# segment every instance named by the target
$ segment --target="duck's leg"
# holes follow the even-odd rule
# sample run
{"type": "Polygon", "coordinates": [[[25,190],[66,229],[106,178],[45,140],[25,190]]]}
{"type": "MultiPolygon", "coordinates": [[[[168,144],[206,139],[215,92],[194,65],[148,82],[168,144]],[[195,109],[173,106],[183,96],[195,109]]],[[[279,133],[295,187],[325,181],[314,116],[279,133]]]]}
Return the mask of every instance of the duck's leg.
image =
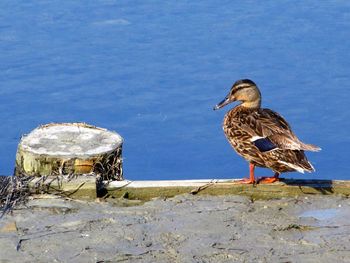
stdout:
{"type": "Polygon", "coordinates": [[[236,181],[235,183],[240,184],[253,184],[255,183],[255,179],[254,174],[255,165],[251,163],[249,163],[250,176],[249,178],[245,178],[241,180],[236,181]]]}
{"type": "Polygon", "coordinates": [[[276,172],[273,177],[262,177],[258,179],[258,183],[266,184],[269,183],[273,183],[277,181],[279,181],[279,177],[280,173],[276,172]]]}

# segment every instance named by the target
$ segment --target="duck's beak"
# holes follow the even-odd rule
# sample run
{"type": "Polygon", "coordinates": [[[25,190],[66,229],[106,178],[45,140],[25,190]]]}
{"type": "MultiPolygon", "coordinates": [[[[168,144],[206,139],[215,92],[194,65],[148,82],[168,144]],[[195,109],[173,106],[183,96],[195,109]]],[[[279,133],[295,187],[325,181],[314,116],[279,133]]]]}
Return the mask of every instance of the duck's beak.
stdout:
{"type": "Polygon", "coordinates": [[[225,106],[231,102],[231,101],[228,96],[226,97],[224,98],[226,99],[224,99],[214,107],[214,110],[217,110],[225,106]]]}

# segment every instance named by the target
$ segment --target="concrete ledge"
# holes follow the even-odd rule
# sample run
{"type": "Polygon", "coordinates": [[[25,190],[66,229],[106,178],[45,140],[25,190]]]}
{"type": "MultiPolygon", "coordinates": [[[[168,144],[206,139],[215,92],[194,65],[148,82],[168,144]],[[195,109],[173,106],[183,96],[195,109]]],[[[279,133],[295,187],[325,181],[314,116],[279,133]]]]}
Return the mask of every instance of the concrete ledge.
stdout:
{"type": "Polygon", "coordinates": [[[30,191],[33,193],[43,193],[56,194],[64,196],[71,198],[80,199],[94,199],[97,197],[96,184],[96,176],[79,176],[71,179],[60,177],[49,177],[44,180],[40,177],[36,177],[31,180],[29,184],[30,191]]]}
{"type": "Polygon", "coordinates": [[[185,193],[215,195],[242,195],[249,196],[254,199],[271,199],[285,197],[292,197],[309,194],[338,195],[350,196],[350,181],[340,180],[304,180],[284,179],[280,182],[269,184],[246,185],[242,184],[237,184],[237,180],[208,179],[196,180],[171,180],[149,181],[116,181],[108,182],[106,181],[99,185],[99,189],[96,188],[96,176],[84,175],[68,179],[63,177],[48,177],[44,180],[41,178],[33,178],[28,185],[32,193],[42,193],[57,194],[71,198],[82,199],[94,199],[97,197],[124,198],[134,200],[141,200],[146,201],[156,197],[166,198],[185,193]]]}
{"type": "Polygon", "coordinates": [[[105,186],[109,195],[115,197],[126,197],[130,199],[135,199],[148,200],[155,197],[171,197],[178,194],[188,193],[197,194],[220,195],[244,195],[249,196],[255,199],[271,199],[285,197],[291,197],[308,194],[339,194],[347,196],[350,195],[350,181],[328,180],[304,180],[284,179],[280,182],[271,184],[264,184],[250,185],[236,184],[238,180],[218,180],[204,179],[202,180],[147,181],[114,181],[105,186]]]}

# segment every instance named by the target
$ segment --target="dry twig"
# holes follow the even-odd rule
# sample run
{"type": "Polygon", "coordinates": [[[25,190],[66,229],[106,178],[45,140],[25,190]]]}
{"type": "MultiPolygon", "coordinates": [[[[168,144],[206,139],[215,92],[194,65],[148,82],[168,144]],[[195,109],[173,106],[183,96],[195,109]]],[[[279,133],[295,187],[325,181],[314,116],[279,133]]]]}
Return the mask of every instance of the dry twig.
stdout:
{"type": "Polygon", "coordinates": [[[17,205],[25,202],[30,194],[28,185],[31,179],[30,177],[3,176],[0,176],[0,219],[7,213],[11,211],[17,205]]]}

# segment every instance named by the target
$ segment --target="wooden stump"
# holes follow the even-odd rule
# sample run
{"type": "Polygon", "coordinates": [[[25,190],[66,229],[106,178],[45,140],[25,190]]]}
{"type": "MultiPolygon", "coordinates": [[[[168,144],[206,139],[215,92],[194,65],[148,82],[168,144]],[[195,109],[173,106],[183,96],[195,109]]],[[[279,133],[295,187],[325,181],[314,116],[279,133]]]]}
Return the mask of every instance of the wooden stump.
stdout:
{"type": "Polygon", "coordinates": [[[15,172],[16,176],[26,175],[27,176],[37,176],[83,174],[89,174],[91,173],[100,174],[104,180],[123,180],[122,161],[122,147],[123,139],[119,134],[107,130],[82,123],[54,123],[41,126],[32,131],[29,135],[24,136],[19,144],[16,156],[16,168],[15,172]]]}

